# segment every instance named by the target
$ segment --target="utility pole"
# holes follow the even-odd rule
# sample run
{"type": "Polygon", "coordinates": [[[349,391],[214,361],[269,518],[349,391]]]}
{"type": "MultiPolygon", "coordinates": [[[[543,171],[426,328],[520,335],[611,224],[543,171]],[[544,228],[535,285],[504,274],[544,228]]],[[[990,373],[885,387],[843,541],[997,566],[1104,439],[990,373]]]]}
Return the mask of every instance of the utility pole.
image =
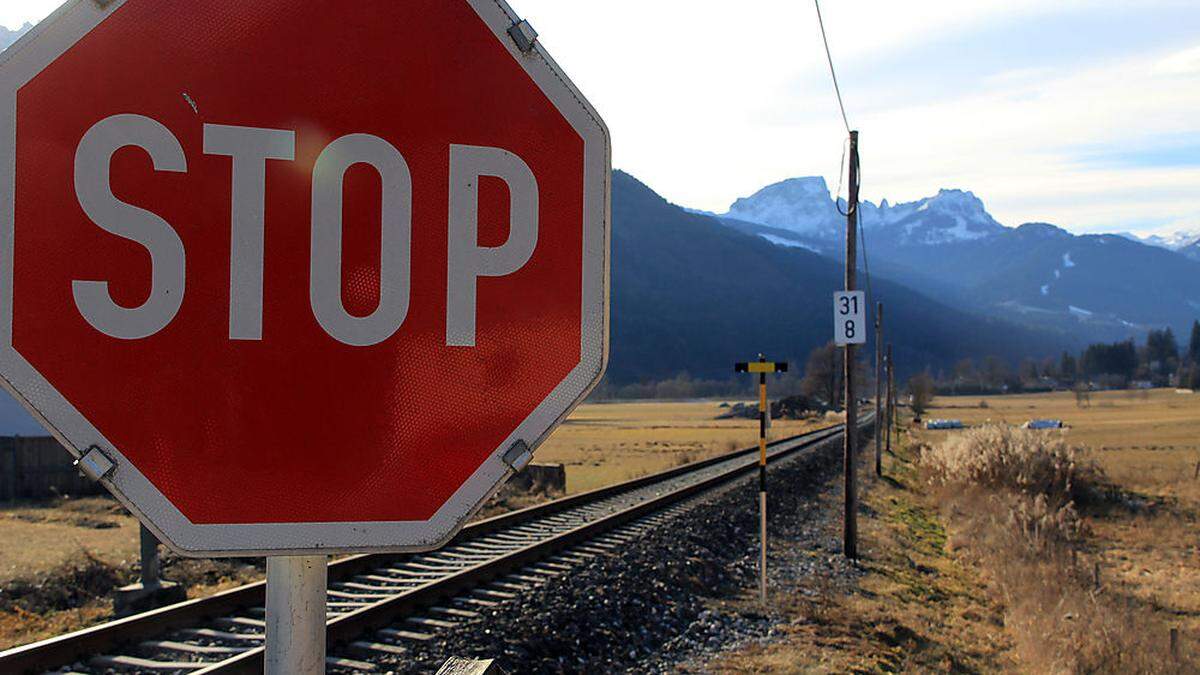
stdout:
{"type": "MultiPolygon", "coordinates": [[[[857,445],[857,409],[854,388],[854,374],[856,346],[849,342],[845,347],[844,359],[845,413],[844,452],[844,517],[843,548],[845,556],[850,559],[857,559],[857,498],[855,465],[857,445]]],[[[857,231],[858,181],[858,131],[850,131],[848,177],[848,197],[845,261],[845,291],[856,291],[857,263],[856,240],[857,231]]]]}
{"type": "Polygon", "coordinates": [[[886,359],[888,384],[887,391],[887,404],[886,421],[887,429],[886,444],[888,453],[892,452],[891,444],[892,430],[894,422],[895,395],[894,388],[894,364],[892,352],[892,346],[889,342],[887,346],[886,359]]]}
{"type": "Polygon", "coordinates": [[[878,301],[875,318],[875,414],[873,423],[875,447],[875,473],[877,477],[882,475],[882,441],[884,432],[881,422],[883,386],[882,382],[883,338],[883,303],[878,301]]]}

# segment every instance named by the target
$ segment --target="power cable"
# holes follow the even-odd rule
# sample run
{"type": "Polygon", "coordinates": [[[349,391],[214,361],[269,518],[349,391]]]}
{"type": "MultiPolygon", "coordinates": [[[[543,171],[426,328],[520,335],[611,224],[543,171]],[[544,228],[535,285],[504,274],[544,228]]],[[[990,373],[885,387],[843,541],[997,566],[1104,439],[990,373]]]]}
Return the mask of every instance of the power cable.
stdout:
{"type": "MultiPolygon", "coordinates": [[[[869,306],[874,307],[869,261],[865,236],[865,229],[862,222],[862,213],[857,204],[848,206],[846,211],[842,210],[839,203],[846,157],[846,143],[844,142],[842,150],[842,157],[839,162],[838,187],[834,198],[836,210],[843,216],[847,217],[853,214],[857,216],[856,221],[862,252],[867,299],[869,306]]],[[[848,135],[851,131],[833,61],[820,7],[819,0],[814,0],[815,7],[826,56],[839,110],[848,135]]],[[[861,163],[858,163],[858,185],[854,186],[856,190],[861,184],[861,163]]]]}
{"type": "Polygon", "coordinates": [[[845,110],[832,58],[820,8],[819,0],[814,0],[814,4],[816,8],[817,16],[828,62],[837,100],[841,114],[848,135],[851,130],[845,110]]]}

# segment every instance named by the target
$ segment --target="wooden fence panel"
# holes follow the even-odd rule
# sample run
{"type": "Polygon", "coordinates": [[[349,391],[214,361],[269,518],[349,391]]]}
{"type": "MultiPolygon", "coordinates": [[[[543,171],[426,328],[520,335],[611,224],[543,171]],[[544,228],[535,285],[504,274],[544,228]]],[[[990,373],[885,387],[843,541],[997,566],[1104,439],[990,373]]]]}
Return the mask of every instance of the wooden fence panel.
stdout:
{"type": "Polygon", "coordinates": [[[20,499],[44,499],[62,495],[79,496],[105,493],[104,488],[81,474],[73,465],[74,458],[52,437],[0,436],[0,500],[9,501],[20,499]]]}

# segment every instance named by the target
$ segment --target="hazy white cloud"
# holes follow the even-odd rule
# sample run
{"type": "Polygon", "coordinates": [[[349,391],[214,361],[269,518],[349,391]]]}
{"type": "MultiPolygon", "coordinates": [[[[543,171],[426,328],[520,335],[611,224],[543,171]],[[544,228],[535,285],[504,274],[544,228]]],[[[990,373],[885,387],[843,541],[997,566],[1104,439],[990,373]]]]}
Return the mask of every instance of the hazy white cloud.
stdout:
{"type": "MultiPolygon", "coordinates": [[[[1156,223],[1200,225],[1200,156],[1190,165],[1159,166],[1153,161],[1116,168],[1107,163],[1081,161],[1077,148],[1150,142],[1156,137],[1200,135],[1195,115],[1200,109],[1200,70],[1161,69],[1170,56],[1149,54],[1052,77],[1017,78],[974,95],[923,105],[909,105],[866,117],[863,126],[870,129],[876,181],[906,198],[929,192],[929,185],[953,185],[977,190],[1000,221],[1012,224],[1032,220],[1049,220],[1075,230],[1150,226],[1156,223]]],[[[879,193],[872,184],[869,194],[879,193]]]]}
{"type": "MultiPolygon", "coordinates": [[[[1144,0],[1132,9],[1126,0],[909,0],[827,0],[823,8],[852,124],[862,130],[865,197],[903,200],[929,195],[942,186],[975,190],[1001,223],[1048,220],[1074,230],[1200,227],[1200,158],[1136,161],[1139,151],[1174,137],[1195,139],[1200,154],[1200,32],[1200,7],[1192,0],[1144,0]],[[1153,33],[1128,25],[1126,11],[1156,25],[1153,33]],[[1098,160],[1119,150],[1127,161],[1098,160]],[[1051,29],[1062,39],[1041,39],[1051,29]]],[[[534,23],[544,43],[606,119],[613,134],[615,167],[626,169],[677,203],[721,211],[734,199],[784,177],[820,174],[834,187],[845,133],[835,105],[812,3],[775,0],[612,0],[602,3],[561,0],[510,0],[515,10],[534,23]]],[[[0,23],[14,26],[49,14],[58,0],[0,0],[0,23]]]]}
{"type": "Polygon", "coordinates": [[[63,0],[0,0],[0,25],[15,29],[19,27],[26,22],[36,22],[48,15],[61,4],[63,4],[63,0]]]}
{"type": "MultiPolygon", "coordinates": [[[[865,89],[853,75],[888,72],[892,59],[924,44],[957,39],[969,44],[972,33],[1008,24],[1015,33],[1038,22],[1060,21],[1064,12],[1121,11],[1123,2],[928,1],[903,3],[863,0],[825,3],[825,17],[852,124],[862,129],[865,196],[912,199],[952,186],[975,190],[1003,223],[1049,220],[1079,231],[1173,224],[1200,226],[1200,188],[1194,168],[1099,167],[1080,162],[1071,149],[1199,129],[1200,86],[1195,49],[1112,56],[1061,64],[1049,44],[1034,65],[980,72],[970,87],[938,83],[940,62],[910,68],[876,88],[865,89]]],[[[582,14],[577,4],[551,0],[517,0],[513,5],[542,32],[544,43],[606,117],[614,135],[614,161],[677,202],[720,212],[735,198],[785,176],[821,174],[834,186],[845,133],[834,102],[812,4],[805,2],[639,2],[612,0],[601,17],[582,14]]],[[[1186,2],[1149,2],[1139,9],[1186,11],[1186,2]]],[[[1106,43],[1122,26],[1115,25],[1093,39],[1106,43]]],[[[979,56],[963,48],[961,58],[968,61],[979,56]]]]}

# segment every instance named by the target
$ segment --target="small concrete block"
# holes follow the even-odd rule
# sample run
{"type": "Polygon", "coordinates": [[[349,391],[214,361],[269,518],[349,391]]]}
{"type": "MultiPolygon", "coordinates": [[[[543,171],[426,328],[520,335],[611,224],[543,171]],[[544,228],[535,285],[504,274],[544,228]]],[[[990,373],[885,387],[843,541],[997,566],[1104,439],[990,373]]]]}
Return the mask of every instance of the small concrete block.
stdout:
{"type": "Polygon", "coordinates": [[[114,614],[119,617],[125,616],[154,609],[186,600],[186,589],[177,583],[168,581],[160,581],[157,586],[145,587],[140,583],[131,584],[118,589],[114,598],[114,614]]]}
{"type": "Polygon", "coordinates": [[[494,659],[467,659],[456,657],[451,657],[441,666],[436,675],[507,675],[505,670],[500,667],[494,659]]]}

